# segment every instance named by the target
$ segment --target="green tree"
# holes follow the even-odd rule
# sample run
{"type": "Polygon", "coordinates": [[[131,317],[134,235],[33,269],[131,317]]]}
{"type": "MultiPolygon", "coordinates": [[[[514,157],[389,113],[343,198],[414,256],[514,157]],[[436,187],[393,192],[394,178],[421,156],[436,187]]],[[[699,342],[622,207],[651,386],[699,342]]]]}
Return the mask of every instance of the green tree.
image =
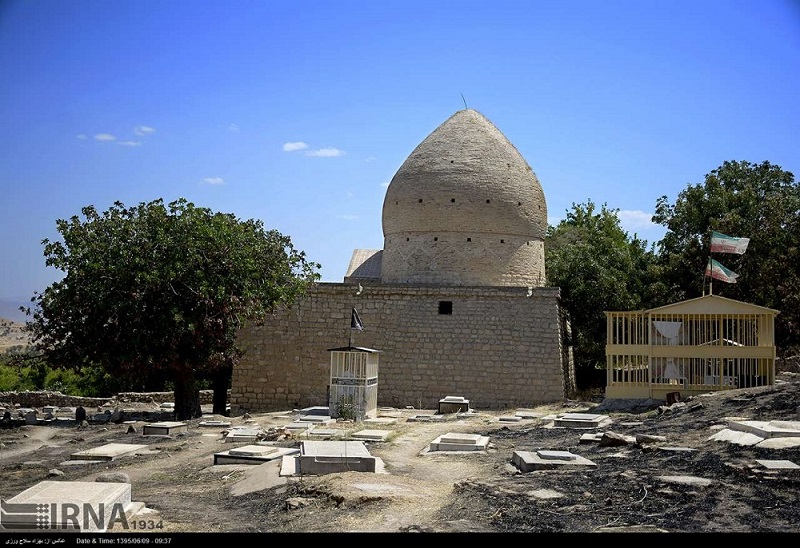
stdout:
{"type": "Polygon", "coordinates": [[[562,304],[568,314],[572,331],[573,352],[578,388],[585,388],[605,381],[596,377],[605,364],[606,319],[604,311],[640,309],[662,299],[666,287],[659,282],[653,251],[647,249],[647,242],[629,234],[621,228],[617,210],[608,209],[604,203],[597,213],[595,204],[590,200],[585,204],[574,204],[566,213],[566,218],[557,225],[549,227],[545,247],[545,256],[548,285],[560,287],[562,304]]]}
{"type": "Polygon", "coordinates": [[[174,383],[176,418],[182,420],[200,416],[198,381],[203,378],[215,379],[214,411],[223,412],[232,369],[242,353],[236,346],[237,329],[294,300],[319,278],[317,263],[307,261],[303,252],[295,250],[289,238],[274,230],[265,230],[260,220],[241,221],[231,214],[216,213],[181,199],[165,205],[162,199],[128,208],[118,201],[101,215],[92,205],[82,208],[82,215],[55,222],[63,241],[43,241],[46,264],[64,272],[64,277],[30,299],[35,303],[26,328],[51,365],[64,368],[100,367],[118,377],[169,375],[174,383]]]}
{"type": "Polygon", "coordinates": [[[759,164],[742,161],[727,161],[706,175],[703,183],[688,185],[678,196],[674,204],[670,204],[665,195],[658,199],[653,220],[668,229],[660,243],[659,259],[666,281],[680,298],[694,298],[709,291],[709,280],[703,275],[710,256],[710,235],[714,230],[731,236],[751,238],[747,250],[743,255],[715,254],[714,258],[739,275],[734,285],[716,280],[711,288],[715,294],[779,310],[776,320],[776,345],[783,356],[800,348],[800,189],[792,173],[766,161],[759,164]]]}

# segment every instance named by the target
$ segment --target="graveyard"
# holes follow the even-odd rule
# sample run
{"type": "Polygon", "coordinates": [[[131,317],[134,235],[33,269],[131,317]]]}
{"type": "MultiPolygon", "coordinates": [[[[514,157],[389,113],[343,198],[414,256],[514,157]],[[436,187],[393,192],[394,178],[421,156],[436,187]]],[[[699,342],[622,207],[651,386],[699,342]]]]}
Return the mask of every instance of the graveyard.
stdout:
{"type": "MultiPolygon", "coordinates": [[[[234,417],[206,414],[197,420],[90,420],[79,426],[63,409],[49,410],[51,418],[0,430],[0,497],[6,504],[41,502],[54,492],[95,508],[104,501],[114,501],[129,520],[152,525],[155,532],[567,532],[796,532],[800,517],[796,496],[800,483],[800,380],[796,374],[782,373],[775,386],[712,393],[673,403],[653,402],[649,405],[571,400],[547,406],[489,411],[467,395],[444,394],[437,409],[378,408],[358,420],[334,418],[325,405],[234,417]]],[[[117,519],[108,533],[119,531],[123,521],[117,519]]],[[[91,409],[88,419],[103,418],[91,409]]]]}

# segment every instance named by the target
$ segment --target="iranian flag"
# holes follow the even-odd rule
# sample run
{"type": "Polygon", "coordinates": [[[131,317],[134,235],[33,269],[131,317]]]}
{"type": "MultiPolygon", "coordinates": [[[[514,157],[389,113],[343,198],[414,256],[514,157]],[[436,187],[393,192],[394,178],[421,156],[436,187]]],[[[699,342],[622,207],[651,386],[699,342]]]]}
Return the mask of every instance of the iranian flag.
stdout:
{"type": "Polygon", "coordinates": [[[730,236],[713,231],[711,238],[711,253],[727,253],[744,254],[748,246],[750,239],[748,238],[739,238],[730,236]]]}
{"type": "Polygon", "coordinates": [[[728,283],[735,283],[739,275],[733,272],[715,260],[710,259],[705,272],[705,275],[728,283]]]}

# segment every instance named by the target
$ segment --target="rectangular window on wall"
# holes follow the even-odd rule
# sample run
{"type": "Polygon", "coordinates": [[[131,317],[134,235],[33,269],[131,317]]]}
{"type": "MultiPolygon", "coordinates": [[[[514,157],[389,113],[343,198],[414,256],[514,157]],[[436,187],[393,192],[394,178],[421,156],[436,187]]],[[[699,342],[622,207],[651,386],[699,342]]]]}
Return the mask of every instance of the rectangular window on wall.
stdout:
{"type": "Polygon", "coordinates": [[[439,315],[452,315],[453,305],[452,301],[439,301],[438,310],[439,315]]]}

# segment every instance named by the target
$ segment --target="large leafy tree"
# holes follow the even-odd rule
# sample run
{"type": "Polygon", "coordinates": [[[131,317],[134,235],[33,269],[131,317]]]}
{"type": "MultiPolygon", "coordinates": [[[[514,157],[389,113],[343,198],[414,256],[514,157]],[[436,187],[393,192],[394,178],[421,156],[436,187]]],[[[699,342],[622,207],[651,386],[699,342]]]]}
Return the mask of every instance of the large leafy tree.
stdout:
{"type": "Polygon", "coordinates": [[[174,382],[176,418],[182,420],[200,416],[198,379],[215,378],[214,412],[225,412],[225,395],[233,368],[241,353],[236,345],[236,331],[250,321],[256,321],[277,307],[290,304],[318,279],[318,264],[306,260],[304,252],[295,250],[289,237],[274,230],[266,230],[260,220],[241,220],[230,214],[216,213],[181,199],[166,204],[160,199],[128,208],[119,201],[101,215],[92,205],[82,209],[82,215],[55,222],[63,241],[43,241],[46,264],[64,272],[64,277],[30,299],[35,303],[26,327],[50,363],[57,367],[99,366],[117,375],[168,375],[174,382]]]}
{"type": "Polygon", "coordinates": [[[674,204],[669,203],[665,195],[658,199],[653,220],[668,229],[660,244],[659,257],[666,283],[672,286],[678,298],[693,298],[708,292],[780,310],[776,320],[776,344],[783,355],[800,349],[800,186],[795,182],[793,174],[767,161],[757,164],[744,161],[727,161],[706,175],[703,183],[689,184],[678,196],[674,204]],[[712,257],[739,275],[734,285],[715,280],[710,288],[708,279],[703,274],[710,257],[710,238],[712,230],[735,237],[751,238],[745,254],[716,254],[712,257]]]}
{"type": "Polygon", "coordinates": [[[605,381],[594,377],[602,371],[605,361],[606,320],[604,311],[637,309],[649,306],[663,297],[665,286],[659,282],[652,249],[648,249],[646,241],[630,235],[621,228],[617,210],[610,209],[604,204],[598,209],[591,200],[584,204],[573,204],[566,217],[555,226],[549,226],[545,247],[548,285],[560,287],[562,304],[569,316],[572,332],[573,352],[578,388],[585,388],[605,381]]]}

